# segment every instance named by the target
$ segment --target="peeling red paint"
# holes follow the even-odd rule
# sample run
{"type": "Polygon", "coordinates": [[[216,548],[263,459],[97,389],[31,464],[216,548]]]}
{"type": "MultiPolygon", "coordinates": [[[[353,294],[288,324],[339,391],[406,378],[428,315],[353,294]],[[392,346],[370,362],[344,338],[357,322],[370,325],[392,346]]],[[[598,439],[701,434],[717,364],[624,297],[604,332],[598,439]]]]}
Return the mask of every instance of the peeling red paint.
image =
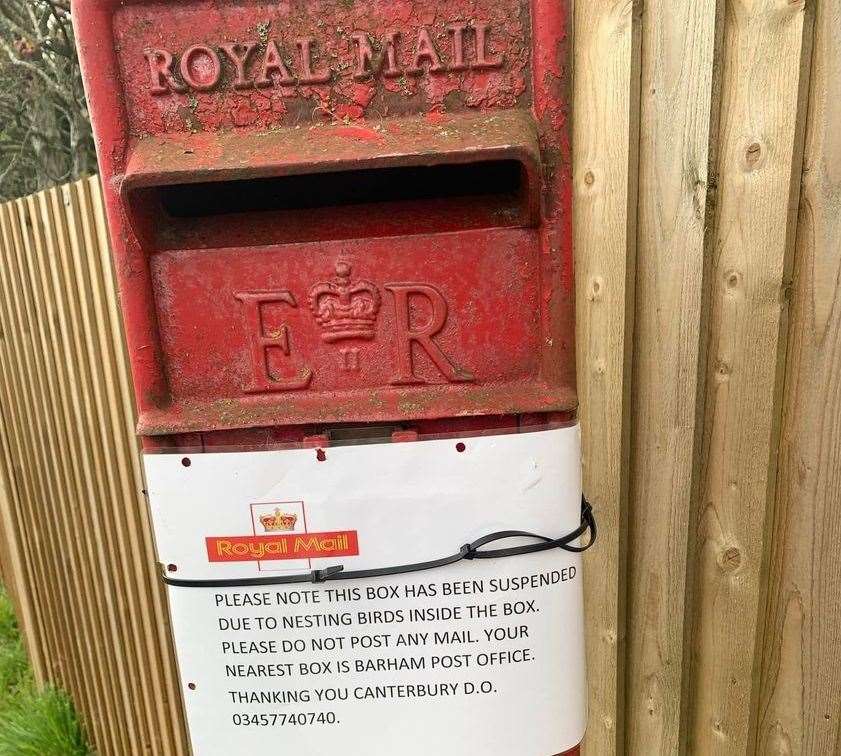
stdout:
{"type": "Polygon", "coordinates": [[[382,136],[377,132],[370,128],[355,127],[349,126],[347,127],[336,127],[335,133],[343,137],[371,142],[378,142],[382,141],[382,136]]]}
{"type": "MultiPolygon", "coordinates": [[[[232,83],[237,76],[232,59],[220,48],[224,44],[257,45],[244,62],[245,81],[253,81],[270,44],[275,43],[289,71],[300,75],[301,53],[295,40],[311,38],[312,69],[333,71],[331,81],[324,84],[295,83],[272,86],[284,98],[294,98],[309,104],[308,120],[345,111],[350,103],[364,109],[359,118],[389,115],[388,107],[378,100],[377,91],[390,91],[417,99],[414,112],[444,107],[447,96],[457,92],[463,108],[515,107],[528,97],[527,74],[530,68],[530,24],[528,4],[513,0],[456,0],[446,3],[313,0],[304,7],[291,1],[250,3],[246,13],[233,3],[201,0],[169,6],[157,18],[145,3],[129,3],[115,11],[113,25],[131,130],[140,134],[184,130],[283,126],[301,118],[301,108],[294,115],[287,109],[261,106],[252,86],[234,87],[232,83]],[[419,34],[426,33],[442,60],[452,63],[456,44],[452,23],[488,27],[488,56],[503,56],[505,67],[482,71],[466,69],[419,75],[406,73],[395,79],[360,83],[349,75],[356,63],[353,33],[363,30],[380,46],[384,35],[392,31],[399,34],[398,57],[402,71],[409,69],[419,34]],[[175,92],[151,97],[148,51],[162,51],[174,56],[173,77],[180,80],[179,55],[197,42],[216,50],[222,72],[217,85],[204,91],[175,92]],[[196,112],[198,125],[182,116],[187,111],[196,112]]],[[[465,56],[476,60],[475,39],[464,31],[465,56]]]]}
{"type": "Polygon", "coordinates": [[[73,0],[98,146],[143,434],[200,434],[209,445],[225,429],[263,428],[281,423],[315,436],[324,423],[385,421],[431,423],[477,415],[485,425],[533,413],[573,413],[576,405],[573,351],[568,6],[564,0],[184,0],[73,0]],[[305,174],[323,176],[318,191],[329,191],[339,171],[490,163],[496,159],[523,162],[523,187],[501,199],[478,181],[476,196],[450,197],[442,180],[441,195],[355,207],[353,191],[337,205],[201,216],[169,217],[160,206],[166,185],[305,174]],[[334,326],[337,347],[323,336],[313,294],[316,285],[362,295],[334,326]],[[243,305],[250,293],[269,296],[259,317],[268,319],[258,334],[247,331],[243,305]],[[253,390],[255,371],[265,370],[270,391],[253,390]]]}

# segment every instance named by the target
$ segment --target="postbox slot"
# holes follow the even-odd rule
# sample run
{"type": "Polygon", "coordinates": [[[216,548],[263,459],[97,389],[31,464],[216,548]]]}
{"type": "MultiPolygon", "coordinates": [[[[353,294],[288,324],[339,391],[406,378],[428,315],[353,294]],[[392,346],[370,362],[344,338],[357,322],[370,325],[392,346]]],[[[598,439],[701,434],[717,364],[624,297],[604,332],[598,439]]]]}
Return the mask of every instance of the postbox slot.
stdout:
{"type": "Polygon", "coordinates": [[[541,223],[542,160],[536,124],[530,114],[521,110],[495,113],[474,113],[430,118],[414,116],[353,125],[340,123],[296,129],[281,129],[257,136],[235,132],[175,134],[160,138],[142,138],[133,145],[120,190],[141,245],[151,251],[255,246],[496,228],[535,227],[541,223]]]}
{"type": "Polygon", "coordinates": [[[513,159],[453,165],[415,166],[343,171],[329,174],[308,174],[246,180],[183,184],[162,187],[160,195],[164,209],[173,218],[197,218],[227,214],[327,208],[351,205],[374,204],[481,196],[489,203],[516,210],[520,200],[523,180],[521,165],[513,159]]]}
{"type": "Polygon", "coordinates": [[[154,246],[158,249],[214,248],[394,235],[487,228],[531,226],[535,220],[536,190],[525,166],[517,160],[505,159],[431,165],[407,165],[195,183],[181,183],[140,189],[133,193],[143,206],[157,207],[154,246]]]}

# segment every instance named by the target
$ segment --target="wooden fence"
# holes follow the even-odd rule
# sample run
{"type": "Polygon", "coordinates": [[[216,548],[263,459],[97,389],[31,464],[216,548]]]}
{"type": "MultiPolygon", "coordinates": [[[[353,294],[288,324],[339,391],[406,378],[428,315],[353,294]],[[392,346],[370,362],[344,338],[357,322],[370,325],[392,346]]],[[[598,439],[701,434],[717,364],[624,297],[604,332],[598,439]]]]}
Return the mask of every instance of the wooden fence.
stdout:
{"type": "MultiPolygon", "coordinates": [[[[841,0],[580,0],[575,10],[574,138],[579,370],[586,489],[600,517],[601,544],[586,556],[590,694],[587,754],[841,754],[841,284],[841,0]]],[[[39,680],[57,680],[72,693],[102,754],[186,753],[163,597],[155,573],[133,427],[132,402],[97,183],[91,179],[0,207],[0,531],[3,574],[15,597],[39,680]]]]}
{"type": "Polygon", "coordinates": [[[0,531],[4,581],[15,599],[37,680],[57,681],[72,695],[100,754],[187,754],[180,699],[170,645],[167,614],[155,566],[134,427],[133,403],[98,181],[94,179],[59,188],[0,207],[0,482],[0,531]]]}

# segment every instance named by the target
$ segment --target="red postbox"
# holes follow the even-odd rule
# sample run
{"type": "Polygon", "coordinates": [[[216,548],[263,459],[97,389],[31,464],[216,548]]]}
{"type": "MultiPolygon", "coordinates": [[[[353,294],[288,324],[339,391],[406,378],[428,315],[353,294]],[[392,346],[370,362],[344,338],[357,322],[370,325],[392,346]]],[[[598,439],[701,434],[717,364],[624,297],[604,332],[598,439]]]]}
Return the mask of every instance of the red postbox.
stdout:
{"type": "MultiPolygon", "coordinates": [[[[429,500],[455,495],[451,463],[422,451],[439,442],[477,464],[461,485],[477,490],[510,462],[518,482],[504,508],[516,512],[519,493],[562,478],[540,472],[542,434],[575,428],[569,119],[568,5],[556,0],[187,0],[75,0],[74,14],[102,175],[161,561],[170,566],[171,591],[224,597],[215,609],[228,607],[226,589],[274,585],[277,601],[285,601],[284,575],[312,575],[315,583],[333,584],[332,562],[375,572],[362,553],[377,532],[400,525],[396,514],[354,529],[307,500],[308,474],[296,465],[347,466],[332,479],[330,501],[342,490],[377,490],[376,459],[385,460],[429,500]],[[282,470],[287,491],[247,492],[248,526],[243,530],[219,503],[196,509],[227,488],[229,482],[264,478],[261,460],[282,470]],[[181,557],[173,540],[204,521],[196,552],[181,557]],[[179,511],[178,489],[191,506],[179,511]]],[[[275,687],[275,704],[257,695],[251,709],[236,712],[224,752],[238,752],[240,732],[289,730],[271,716],[326,713],[309,699],[313,712],[292,712],[280,692],[334,690],[350,653],[318,678],[326,687],[275,687]]],[[[523,663],[530,630],[512,619],[489,629],[488,666],[523,663]]],[[[441,685],[497,686],[480,675],[450,682],[442,647],[485,642],[460,627],[423,647],[441,666],[441,685]]],[[[178,650],[194,750],[210,753],[209,739],[197,739],[191,700],[207,687],[195,681],[194,652],[178,650]]],[[[254,615],[207,617],[231,659],[235,634],[254,631],[254,615]]],[[[518,583],[539,573],[504,577],[519,592],[575,581],[574,573],[518,583]]],[[[259,644],[279,640],[264,626],[241,656],[254,668],[278,661],[263,662],[259,644]]],[[[229,684],[243,693],[232,705],[250,701],[236,664],[224,663],[229,684]]],[[[484,525],[518,530],[508,515],[494,514],[484,525]]],[[[179,620],[185,637],[208,629],[189,625],[192,606],[179,620]]],[[[464,546],[462,560],[499,564],[464,546]]],[[[453,539],[476,535],[466,515],[453,539]]],[[[401,598],[417,598],[418,584],[400,583],[401,598]]],[[[461,688],[453,700],[470,717],[469,697],[461,688]]],[[[420,546],[406,562],[437,561],[420,546]]],[[[392,564],[397,556],[384,545],[371,551],[392,564]]],[[[491,572],[478,591],[490,606],[491,572]]],[[[359,739],[356,753],[379,753],[372,744],[359,739]]],[[[323,647],[326,637],[286,639],[323,647]]],[[[447,521],[453,502],[429,514],[447,521]]],[[[335,730],[341,723],[317,721],[306,726],[335,730]]],[[[369,517],[349,504],[342,517],[369,517]]],[[[563,484],[580,497],[579,477],[563,484]]],[[[526,675],[517,696],[530,697],[526,675]]],[[[491,754],[490,745],[477,736],[476,747],[491,754]]],[[[430,596],[429,617],[442,616],[430,596]]],[[[551,539],[571,530],[559,524],[551,539]]]]}

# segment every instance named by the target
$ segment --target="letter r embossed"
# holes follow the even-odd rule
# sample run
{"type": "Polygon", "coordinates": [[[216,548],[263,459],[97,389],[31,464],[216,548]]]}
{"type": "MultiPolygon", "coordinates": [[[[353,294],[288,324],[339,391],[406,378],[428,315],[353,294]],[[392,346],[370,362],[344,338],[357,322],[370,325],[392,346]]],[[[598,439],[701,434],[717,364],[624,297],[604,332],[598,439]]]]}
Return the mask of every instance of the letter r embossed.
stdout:
{"type": "Polygon", "coordinates": [[[150,93],[154,95],[162,95],[170,92],[183,93],[187,91],[187,87],[176,80],[173,72],[174,58],[172,54],[166,50],[158,49],[147,49],[144,54],[148,63],[151,79],[150,93]]]}
{"type": "Polygon", "coordinates": [[[383,287],[394,296],[395,308],[395,321],[397,341],[397,373],[389,382],[394,385],[408,385],[428,382],[414,374],[413,352],[413,344],[417,344],[427,355],[444,377],[451,382],[468,382],[474,380],[474,376],[469,372],[453,364],[437,343],[432,338],[442,330],[447,320],[448,309],[446,300],[440,291],[432,285],[419,283],[390,283],[383,287]],[[432,311],[430,321],[420,328],[411,325],[410,296],[424,297],[429,303],[432,311]]]}
{"type": "Polygon", "coordinates": [[[258,393],[297,390],[306,388],[312,380],[313,373],[310,368],[301,368],[295,378],[282,378],[273,374],[270,367],[269,358],[273,351],[288,357],[291,351],[288,326],[284,324],[273,333],[267,335],[263,317],[263,306],[270,304],[287,304],[294,308],[298,306],[292,293],[286,290],[275,291],[239,292],[233,296],[244,305],[244,316],[248,332],[253,374],[253,380],[242,389],[247,393],[258,393]]]}

